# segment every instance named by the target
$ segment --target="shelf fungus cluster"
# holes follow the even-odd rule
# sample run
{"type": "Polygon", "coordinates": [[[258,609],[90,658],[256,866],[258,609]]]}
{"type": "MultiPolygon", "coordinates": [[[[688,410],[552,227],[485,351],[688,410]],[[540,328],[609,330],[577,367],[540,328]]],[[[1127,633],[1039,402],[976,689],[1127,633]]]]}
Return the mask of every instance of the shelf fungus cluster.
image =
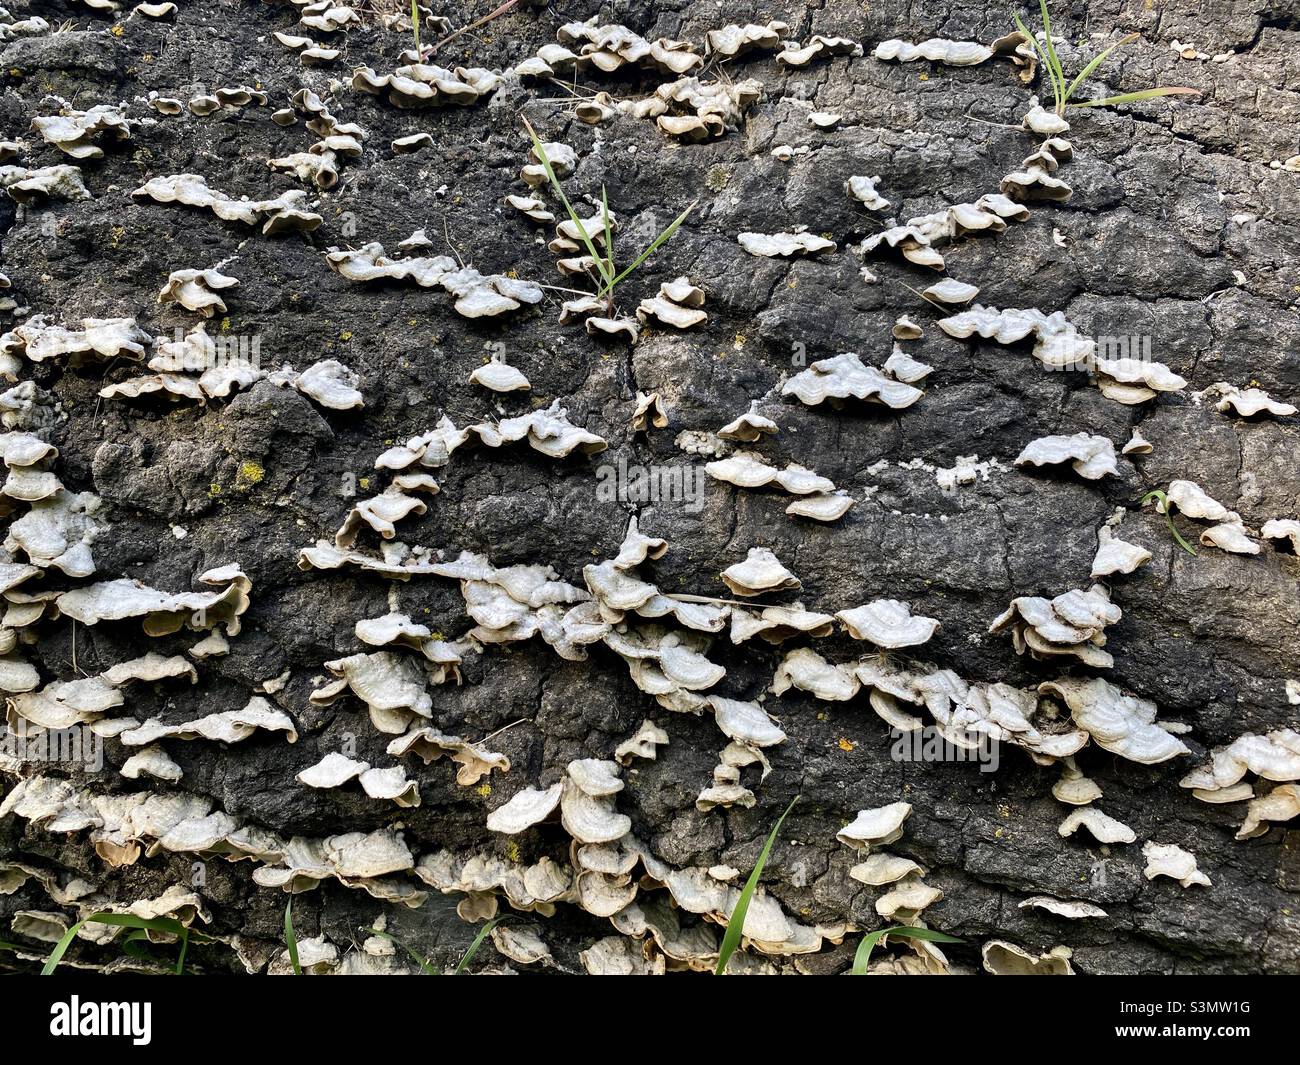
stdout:
{"type": "Polygon", "coordinates": [[[940,320],[938,324],[948,335],[963,339],[976,335],[1005,345],[1014,344],[1032,335],[1035,339],[1032,355],[1050,369],[1088,372],[1103,396],[1126,405],[1136,405],[1155,398],[1161,392],[1180,391],[1188,382],[1164,364],[1148,359],[1124,356],[1112,358],[1097,354],[1097,343],[1082,333],[1059,311],[1047,314],[1037,309],[994,308],[978,304],[969,309],[940,320]]]}
{"type": "MultiPolygon", "coordinates": [[[[797,463],[788,463],[783,470],[770,465],[756,452],[743,451],[706,464],[705,471],[712,478],[741,488],[752,489],[773,485],[796,497],[786,508],[786,513],[822,521],[836,521],[853,506],[853,499],[845,492],[836,488],[834,482],[797,463]]],[[[738,419],[722,431],[747,436],[769,431],[763,425],[768,419],[759,422],[745,421],[747,414],[738,419]]]]}
{"type": "Polygon", "coordinates": [[[260,225],[263,234],[270,235],[292,232],[310,232],[323,223],[322,216],[310,210],[306,191],[289,190],[276,197],[262,200],[236,199],[210,187],[203,176],[189,173],[152,178],[131,194],[136,197],[149,199],[162,204],[178,203],[210,210],[223,221],[236,221],[252,226],[260,225]]]}
{"type": "Polygon", "coordinates": [[[300,181],[311,181],[319,190],[326,191],[337,186],[342,160],[360,158],[367,133],[358,124],[340,122],[313,91],[304,88],[295,93],[292,98],[295,108],[308,115],[307,129],[320,138],[304,152],[296,152],[286,156],[268,160],[268,166],[275,171],[294,174],[300,181]]]}
{"type": "Polygon", "coordinates": [[[1251,537],[1242,517],[1214,499],[1195,482],[1184,480],[1174,480],[1168,485],[1164,501],[1157,499],[1155,504],[1157,512],[1164,513],[1168,510],[1175,510],[1189,518],[1212,523],[1200,536],[1200,543],[1205,546],[1212,546],[1229,553],[1251,555],[1260,554],[1261,544],[1251,537]]]}
{"type": "MultiPolygon", "coordinates": [[[[975,234],[998,234],[1007,228],[1007,220],[1023,221],[1030,216],[1027,208],[999,192],[982,195],[972,203],[962,203],[925,215],[915,216],[900,224],[896,219],[886,219],[886,228],[867,237],[856,249],[864,257],[885,248],[896,250],[906,261],[940,271],[945,268],[945,260],[938,248],[960,237],[975,234]]],[[[865,179],[855,178],[850,180],[850,195],[859,199],[870,209],[881,209],[888,204],[860,183],[865,179]],[[856,191],[852,185],[859,181],[856,191]],[[865,200],[859,193],[868,195],[865,200]],[[877,202],[882,206],[872,207],[877,202]]]]}
{"type": "Polygon", "coordinates": [[[358,67],[352,77],[352,88],[368,94],[385,98],[396,107],[405,109],[449,105],[470,106],[491,95],[502,83],[501,74],[479,67],[458,67],[451,69],[428,63],[413,63],[396,68],[391,74],[379,74],[370,67],[358,67]]]}
{"type": "Polygon", "coordinates": [[[704,60],[688,42],[663,38],[650,41],[624,26],[616,24],[599,25],[598,16],[583,22],[576,21],[564,24],[557,31],[558,43],[545,45],[536,54],[514,68],[514,72],[523,78],[546,78],[580,69],[594,68],[603,73],[612,73],[628,65],[675,75],[682,75],[703,65],[704,60]]]}
{"type": "Polygon", "coordinates": [[[1021,32],[1015,31],[986,45],[977,42],[934,38],[915,43],[897,39],[884,40],[874,48],[871,55],[878,60],[908,63],[921,60],[954,66],[972,66],[982,64],[996,57],[1007,58],[1017,67],[1020,80],[1027,84],[1033,81],[1037,64],[1037,53],[1032,42],[1021,32]]]}
{"type": "Polygon", "coordinates": [[[32,131],[39,132],[46,143],[53,145],[65,154],[77,160],[101,159],[105,155],[100,143],[119,143],[129,140],[131,135],[130,123],[125,117],[120,107],[109,105],[97,105],[85,111],[71,110],[64,114],[36,117],[32,123],[32,131]]]}
{"type": "Polygon", "coordinates": [[[1266,834],[1270,823],[1284,822],[1300,815],[1300,739],[1300,732],[1285,727],[1265,734],[1244,733],[1229,744],[1213,750],[1208,763],[1191,771],[1180,782],[1182,787],[1191,789],[1194,796],[1204,802],[1218,804],[1248,802],[1247,811],[1236,838],[1247,839],[1266,834]],[[1257,778],[1255,786],[1246,780],[1247,773],[1257,778]],[[1264,781],[1275,786],[1266,791],[1264,781]]]}
{"type": "Polygon", "coordinates": [[[883,405],[895,410],[905,409],[918,401],[925,393],[894,373],[910,376],[911,361],[895,361],[892,369],[887,363],[884,370],[864,364],[856,353],[849,352],[815,362],[785,382],[782,388],[782,395],[792,395],[806,405],[818,405],[829,400],[856,399],[883,405]]]}
{"type": "MultiPolygon", "coordinates": [[[[217,338],[211,337],[201,324],[179,339],[154,341],[154,352],[146,365],[153,372],[101,387],[99,396],[112,399],[136,399],[144,395],[159,394],[174,400],[191,400],[202,404],[214,399],[225,399],[264,380],[276,386],[292,388],[322,406],[333,410],[350,410],[364,405],[359,376],[335,359],[322,360],[299,372],[287,366],[268,371],[248,352],[222,345],[217,338]]],[[[199,292],[197,288],[192,302],[200,303],[199,292]]]]}
{"type": "Polygon", "coordinates": [[[325,255],[327,265],[348,280],[361,283],[385,281],[409,281],[426,288],[440,287],[454,298],[453,309],[466,318],[494,317],[518,310],[523,306],[539,304],[544,296],[541,288],[534,283],[515,279],[503,274],[483,275],[473,267],[461,265],[449,256],[389,258],[382,244],[373,241],[357,249],[329,248],[325,255]]]}
{"type": "Polygon", "coordinates": [[[913,809],[907,802],[896,802],[885,806],[859,811],[855,820],[839,831],[836,838],[841,843],[854,849],[864,860],[852,868],[849,874],[854,880],[870,886],[888,888],[875,901],[876,912],[887,920],[912,926],[922,911],[943,898],[943,892],[923,882],[924,869],[912,860],[890,854],[880,849],[900,839],[903,833],[902,825],[913,809]]]}
{"type": "Polygon", "coordinates": [[[1110,668],[1114,660],[1104,649],[1106,627],[1118,622],[1122,615],[1120,608],[1111,602],[1105,586],[1094,585],[1086,591],[1075,589],[1049,599],[1030,595],[1014,599],[1007,611],[994,620],[989,630],[993,635],[1010,632],[1017,654],[1028,652],[1036,658],[1070,656],[1095,667],[1110,668]]]}

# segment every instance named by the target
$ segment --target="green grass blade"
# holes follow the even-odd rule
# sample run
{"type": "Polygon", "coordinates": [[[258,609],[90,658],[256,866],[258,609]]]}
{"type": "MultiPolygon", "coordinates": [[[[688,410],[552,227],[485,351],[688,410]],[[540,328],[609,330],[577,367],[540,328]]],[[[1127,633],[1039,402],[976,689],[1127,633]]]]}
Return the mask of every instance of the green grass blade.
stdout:
{"type": "Polygon", "coordinates": [[[1048,65],[1052,73],[1054,94],[1058,113],[1062,112],[1066,104],[1065,90],[1065,79],[1062,66],[1053,44],[1050,17],[1046,0],[1039,0],[1044,32],[1044,49],[1048,59],[1048,65]]]}
{"type": "Polygon", "coordinates": [[[1013,13],[1013,19],[1018,29],[1027,39],[1035,55],[1046,73],[1049,84],[1052,89],[1054,98],[1058,97],[1055,75],[1048,57],[1032,33],[1018,14],[1013,13]]]}
{"type": "Polygon", "coordinates": [[[1165,492],[1159,489],[1153,489],[1144,495],[1139,504],[1144,506],[1152,499],[1157,500],[1163,510],[1167,525],[1176,542],[1191,556],[1197,557],[1198,553],[1179,533],[1173,521],[1171,509],[1165,492]]]}
{"type": "Polygon", "coordinates": [[[295,932],[292,921],[292,899],[286,905],[284,916],[284,934],[292,969],[294,975],[302,975],[295,932]]]}
{"type": "Polygon", "coordinates": [[[604,244],[606,259],[611,275],[613,272],[615,263],[611,221],[609,213],[606,187],[602,184],[601,196],[602,216],[604,231],[604,244]]]}
{"type": "Polygon", "coordinates": [[[1140,38],[1140,34],[1132,33],[1122,38],[1117,42],[1104,50],[1090,61],[1081,71],[1068,88],[1065,95],[1067,104],[1079,87],[1101,64],[1110,54],[1119,48],[1140,38]]]}
{"type": "Polygon", "coordinates": [[[464,973],[491,930],[504,920],[508,919],[509,915],[494,918],[485,923],[469,946],[453,971],[453,975],[459,975],[464,973]]]}
{"type": "Polygon", "coordinates": [[[749,905],[758,885],[763,869],[784,821],[798,800],[797,795],[789,804],[771,831],[752,871],[728,920],[714,975],[724,975],[729,961],[739,945],[749,905]]]}
{"type": "Polygon", "coordinates": [[[411,16],[417,61],[418,63],[421,58],[420,23],[420,19],[417,0],[411,0],[411,16]]]}
{"type": "Polygon", "coordinates": [[[1071,106],[1080,107],[1104,106],[1142,101],[1162,97],[1180,95],[1200,95],[1200,91],[1189,87],[1161,87],[1081,102],[1071,106]]]}
{"type": "Polygon", "coordinates": [[[59,941],[47,959],[41,971],[41,975],[50,975],[58,965],[79,931],[86,923],[95,923],[136,929],[166,932],[180,937],[183,941],[181,963],[184,957],[184,943],[188,938],[189,930],[172,918],[158,918],[148,919],[131,914],[97,913],[73,924],[59,941]]]}
{"type": "Polygon", "coordinates": [[[870,956],[878,942],[887,935],[895,935],[930,941],[952,943],[962,943],[961,939],[947,934],[924,928],[904,926],[894,926],[872,932],[864,935],[857,949],[852,970],[852,975],[867,975],[870,956]]]}
{"type": "Polygon", "coordinates": [[[427,958],[423,958],[412,948],[389,933],[375,928],[369,928],[368,931],[373,935],[385,938],[405,951],[420,968],[423,975],[442,975],[439,971],[435,968],[427,958]]]}
{"type": "Polygon", "coordinates": [[[179,976],[184,974],[184,966],[187,955],[190,938],[188,929],[180,936],[180,948],[176,965],[173,974],[179,976]]]}
{"type": "Polygon", "coordinates": [[[530,136],[534,151],[542,165],[550,183],[560,199],[571,221],[577,230],[590,256],[594,259],[601,278],[607,287],[611,287],[618,282],[612,279],[612,268],[597,251],[582,221],[570,203],[546,155],[542,142],[528,120],[524,118],[524,124],[530,136]]]}
{"type": "Polygon", "coordinates": [[[697,204],[698,200],[692,202],[639,256],[634,262],[614,278],[597,295],[602,296],[608,293],[622,280],[642,265],[649,257],[672,237],[697,204]]]}
{"type": "Polygon", "coordinates": [[[70,927],[60,939],[43,965],[40,975],[47,976],[52,974],[80,930],[85,925],[86,921],[78,921],[70,927]]]}

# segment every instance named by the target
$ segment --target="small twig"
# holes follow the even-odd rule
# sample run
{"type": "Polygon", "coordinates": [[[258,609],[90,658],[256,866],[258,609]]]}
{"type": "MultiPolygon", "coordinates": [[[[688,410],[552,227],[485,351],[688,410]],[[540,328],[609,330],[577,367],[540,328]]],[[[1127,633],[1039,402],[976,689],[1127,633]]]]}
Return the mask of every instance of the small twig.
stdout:
{"type": "Polygon", "coordinates": [[[495,731],[479,740],[478,743],[485,743],[489,740],[514,727],[530,720],[529,718],[520,718],[495,731]]]}
{"type": "Polygon", "coordinates": [[[460,36],[484,25],[507,13],[517,6],[518,0],[505,0],[507,1],[485,16],[455,31],[432,46],[430,55],[436,55],[443,46],[460,36]]]}

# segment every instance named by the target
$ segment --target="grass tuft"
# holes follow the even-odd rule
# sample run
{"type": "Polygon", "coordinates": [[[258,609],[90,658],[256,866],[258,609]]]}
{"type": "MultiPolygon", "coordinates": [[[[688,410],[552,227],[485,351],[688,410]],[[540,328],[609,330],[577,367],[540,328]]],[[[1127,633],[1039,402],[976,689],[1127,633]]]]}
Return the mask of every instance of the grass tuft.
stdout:
{"type": "Polygon", "coordinates": [[[1180,547],[1190,555],[1196,557],[1198,553],[1180,534],[1174,523],[1168,499],[1165,492],[1160,489],[1152,489],[1141,498],[1140,505],[1144,506],[1153,499],[1158,502],[1163,511],[1168,529],[1180,547]]]}
{"type": "Polygon", "coordinates": [[[1104,60],[1117,49],[1140,38],[1140,34],[1134,33],[1125,36],[1093,58],[1068,85],[1061,61],[1053,43],[1050,16],[1046,0],[1039,0],[1044,39],[1040,43],[1019,15],[1012,14],[1017,28],[1028,40],[1044,69],[1052,89],[1056,115],[1063,115],[1068,107],[1092,107],[1122,104],[1175,95],[1200,95],[1199,91],[1188,87],[1161,87],[1072,103],[1073,97],[1085,80],[1094,73],[1104,60]]]}
{"type": "Polygon", "coordinates": [[[601,190],[601,211],[603,228],[604,253],[599,252],[591,236],[570,202],[545,152],[543,144],[528,119],[524,117],[523,121],[531,140],[534,152],[543,167],[549,182],[559,198],[589,255],[594,260],[600,281],[595,296],[606,300],[611,311],[613,307],[613,293],[616,286],[630,275],[673,236],[698,203],[694,201],[667,227],[663,230],[633,262],[620,272],[616,272],[612,235],[612,229],[605,186],[601,190]]]}

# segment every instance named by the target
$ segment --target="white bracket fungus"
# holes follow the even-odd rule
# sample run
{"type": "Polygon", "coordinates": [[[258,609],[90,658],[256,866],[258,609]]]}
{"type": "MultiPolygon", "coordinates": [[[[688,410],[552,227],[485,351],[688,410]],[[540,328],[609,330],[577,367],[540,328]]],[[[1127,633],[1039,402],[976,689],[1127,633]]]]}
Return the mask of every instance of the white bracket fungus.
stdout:
{"type": "Polygon", "coordinates": [[[390,75],[379,75],[370,67],[360,66],[353,72],[352,88],[377,96],[386,96],[389,102],[398,108],[413,108],[451,104],[462,106],[471,105],[492,94],[502,83],[502,76],[487,69],[475,67],[456,67],[453,71],[434,64],[415,63],[399,67],[390,75]]]}
{"type": "Polygon", "coordinates": [[[882,648],[895,649],[923,644],[932,637],[939,627],[939,620],[912,614],[909,605],[898,600],[881,599],[853,608],[839,611],[835,614],[853,639],[867,640],[882,648]]]}
{"type": "Polygon", "coordinates": [[[657,759],[657,747],[669,744],[669,737],[666,731],[655,725],[653,721],[646,719],[634,735],[616,747],[614,757],[621,765],[628,766],[636,758],[652,760],[657,759]]]}
{"type": "Polygon", "coordinates": [[[749,410],[732,421],[718,431],[717,436],[724,440],[752,443],[757,441],[761,435],[775,435],[778,431],[778,425],[771,419],[758,413],[759,400],[753,400],[749,410]]]}
{"type": "Polygon", "coordinates": [[[749,549],[746,559],[742,562],[734,564],[722,572],[721,579],[734,594],[750,597],[766,592],[800,588],[800,581],[779,560],[770,549],[757,547],[749,549]]]}
{"type": "Polygon", "coordinates": [[[154,177],[131,194],[137,197],[144,197],[166,204],[174,202],[210,210],[224,221],[237,221],[250,225],[261,225],[263,234],[270,235],[286,232],[311,232],[323,222],[323,216],[309,211],[306,191],[289,190],[274,198],[262,200],[235,199],[208,186],[205,177],[191,173],[154,177]]]}
{"type": "Polygon", "coordinates": [[[1100,649],[1105,643],[1104,628],[1121,620],[1121,609],[1112,603],[1104,586],[1094,585],[1087,591],[1076,589],[1061,594],[1050,600],[1035,596],[1015,598],[1007,610],[991,623],[989,633],[997,634],[1010,630],[1017,653],[1022,654],[1027,650],[1035,657],[1044,658],[1056,655],[1072,655],[1091,665],[1107,668],[1114,664],[1111,656],[1100,649]]]}
{"type": "Polygon", "coordinates": [[[294,722],[285,712],[274,707],[262,696],[252,696],[244,709],[210,714],[194,720],[169,725],[156,718],[152,718],[137,726],[120,733],[118,738],[125,746],[145,746],[167,738],[186,740],[202,739],[230,743],[242,742],[259,730],[284,732],[289,743],[296,743],[298,736],[294,722]]]}
{"type": "Polygon", "coordinates": [[[172,272],[157,299],[158,304],[178,303],[187,310],[196,312],[209,319],[216,313],[224,313],[228,308],[217,292],[239,285],[239,279],[221,274],[217,269],[184,269],[172,272]]]}
{"type": "MultiPolygon", "coordinates": [[[[688,42],[663,38],[651,42],[624,26],[615,24],[600,26],[596,16],[584,22],[573,21],[562,25],[557,32],[557,39],[564,45],[581,44],[577,55],[565,49],[567,56],[552,51],[554,58],[546,61],[548,65],[564,70],[564,64],[595,67],[602,72],[611,73],[626,65],[642,66],[678,76],[704,64],[703,59],[688,42]]],[[[547,52],[544,48],[539,59],[547,52]]]]}
{"type": "Polygon", "coordinates": [[[1021,976],[1034,975],[1075,975],[1070,960],[1072,953],[1070,948],[1062,946],[1054,948],[1048,952],[1035,956],[1013,943],[999,940],[990,940],[983,944],[981,951],[983,968],[992,974],[1021,976]]]}
{"type": "Polygon", "coordinates": [[[1149,840],[1143,847],[1143,853],[1148,862],[1144,871],[1145,879],[1152,880],[1159,876],[1165,876],[1177,880],[1185,889],[1194,885],[1213,886],[1210,878],[1198,869],[1196,857],[1191,853],[1174,844],[1160,844],[1149,840]]]}
{"type": "Polygon", "coordinates": [[[808,368],[786,381],[782,388],[782,395],[793,395],[806,405],[817,405],[829,399],[842,399],[850,397],[882,404],[896,410],[911,406],[924,394],[920,389],[882,373],[879,369],[865,365],[855,353],[843,353],[837,356],[812,363],[808,368]]]}
{"type": "Polygon", "coordinates": [[[1260,531],[1262,538],[1268,540],[1289,541],[1293,552],[1300,556],[1300,521],[1293,519],[1271,519],[1262,526],[1260,531]]]}
{"type": "Polygon", "coordinates": [[[706,53],[732,58],[754,51],[775,51],[781,48],[783,37],[789,30],[788,24],[774,19],[763,25],[751,24],[744,25],[730,24],[718,29],[706,31],[706,53]]]}
{"type": "Polygon", "coordinates": [[[1057,435],[1038,438],[1027,444],[1015,461],[1016,466],[1031,464],[1037,466],[1061,464],[1068,461],[1079,475],[1088,480],[1096,480],[1108,475],[1118,475],[1114,445],[1108,438],[1082,432],[1071,435],[1057,435]]]}
{"type": "Polygon", "coordinates": [[[31,203],[38,197],[75,201],[91,199],[91,195],[84,185],[80,168],[70,164],[59,164],[42,168],[30,169],[20,166],[0,166],[0,183],[14,201],[23,204],[31,203]]]}
{"type": "Polygon", "coordinates": [[[1058,833],[1061,837],[1070,837],[1081,827],[1086,829],[1098,842],[1106,844],[1126,844],[1135,842],[1136,836],[1132,829],[1093,806],[1087,805],[1073,810],[1059,826],[1058,833]]]}
{"type": "Polygon", "coordinates": [[[40,133],[46,143],[56,146],[67,155],[79,160],[104,158],[104,151],[95,141],[110,139],[117,142],[130,140],[130,124],[119,107],[108,105],[97,105],[85,111],[70,111],[66,114],[34,118],[31,129],[40,133]]]}
{"type": "Polygon", "coordinates": [[[1062,900],[1047,896],[1034,896],[1025,899],[1018,904],[1018,908],[1023,909],[1030,908],[1043,910],[1057,916],[1073,920],[1077,919],[1107,917],[1107,912],[1094,904],[1078,900],[1062,900]]]}
{"type": "Polygon", "coordinates": [[[504,358],[494,358],[474,370],[469,377],[470,382],[496,392],[526,391],[532,388],[527,378],[521,371],[505,362],[504,358]]]}
{"type": "Polygon", "coordinates": [[[671,282],[662,283],[656,296],[641,300],[637,310],[637,318],[643,323],[652,317],[664,324],[680,329],[686,329],[706,321],[709,315],[702,309],[705,299],[704,291],[690,282],[689,278],[682,276],[671,282]]]}
{"type": "Polygon", "coordinates": [[[502,274],[484,275],[472,267],[462,267],[449,256],[393,258],[386,257],[382,243],[370,242],[357,249],[329,248],[325,257],[329,267],[352,282],[368,282],[386,279],[413,282],[422,287],[441,287],[456,299],[453,306],[457,313],[469,318],[492,317],[519,309],[522,305],[539,303],[543,297],[542,289],[533,283],[512,278],[502,274]]]}
{"type": "Polygon", "coordinates": [[[152,344],[152,337],[139,328],[134,318],[82,319],[80,330],[51,324],[38,315],[0,337],[0,356],[21,355],[34,362],[62,356],[70,356],[69,365],[78,366],[91,354],[107,361],[119,357],[135,361],[144,357],[146,346],[152,344]]]}
{"type": "Polygon", "coordinates": [[[237,564],[206,570],[197,580],[218,590],[210,592],[164,593],[135,580],[123,579],[90,585],[60,594],[54,603],[61,614],[87,625],[136,617],[142,617],[144,631],[151,636],[169,635],[187,626],[196,631],[224,626],[228,636],[238,635],[241,626],[240,617],[249,607],[251,582],[237,564]]]}
{"type": "Polygon", "coordinates": [[[850,176],[845,185],[845,190],[851,198],[863,204],[866,209],[872,211],[878,211],[887,209],[891,202],[878,194],[875,184],[880,181],[880,175],[875,176],[850,176]]]}
{"type": "Polygon", "coordinates": [[[743,249],[752,255],[768,257],[789,257],[814,254],[824,250],[833,250],[837,247],[836,242],[802,230],[791,233],[766,234],[754,232],[741,232],[738,237],[738,241],[743,249]]]}
{"type": "Polygon", "coordinates": [[[805,45],[799,45],[794,42],[788,42],[786,46],[775,58],[781,65],[802,67],[821,56],[844,56],[859,57],[863,55],[862,45],[847,37],[828,37],[821,35],[814,35],[805,45]]]}
{"type": "Polygon", "coordinates": [[[967,234],[984,232],[996,234],[1006,230],[1007,220],[1022,221],[1029,216],[1028,209],[1001,194],[985,194],[974,202],[958,204],[930,214],[912,217],[899,225],[891,218],[887,228],[866,238],[856,250],[864,256],[882,247],[898,249],[906,261],[938,270],[943,270],[946,262],[936,247],[967,234]]]}
{"type": "Polygon", "coordinates": [[[883,846],[896,841],[902,836],[902,824],[912,811],[912,806],[905,802],[896,802],[885,806],[859,811],[854,821],[839,831],[836,837],[838,841],[861,852],[869,851],[871,847],[883,846]]]}
{"type": "Polygon", "coordinates": [[[1249,772],[1265,780],[1286,782],[1300,780],[1300,733],[1288,728],[1272,731],[1264,735],[1245,733],[1229,744],[1213,750],[1209,763],[1190,772],[1180,782],[1182,787],[1196,789],[1199,798],[1234,787],[1249,772]]]}
{"type": "Polygon", "coordinates": [[[489,831],[511,834],[517,834],[543,821],[552,814],[559,804],[563,787],[560,782],[544,790],[525,788],[518,792],[506,803],[494,810],[488,815],[486,825],[489,831]]]}
{"type": "Polygon", "coordinates": [[[1152,553],[1141,546],[1127,542],[1113,535],[1109,526],[1102,526],[1098,533],[1099,546],[1091,566],[1091,577],[1095,579],[1118,573],[1127,574],[1133,572],[1139,567],[1152,559],[1152,553]]]}
{"type": "Polygon", "coordinates": [[[1063,677],[1040,684],[1039,692],[1060,697],[1069,708],[1076,724],[1104,749],[1132,761],[1148,764],[1155,764],[1190,752],[1186,745],[1156,720],[1157,708],[1154,703],[1123,692],[1105,680],[1063,677]]]}
{"type": "Polygon", "coordinates": [[[1274,788],[1268,793],[1250,801],[1243,824],[1235,835],[1236,839],[1248,839],[1263,835],[1268,831],[1268,822],[1279,823],[1288,821],[1300,815],[1300,788],[1293,784],[1283,784],[1274,788]]]}
{"type": "Polygon", "coordinates": [[[1279,417],[1286,417],[1297,413],[1297,407],[1291,404],[1275,400],[1266,392],[1257,388],[1240,389],[1222,382],[1212,386],[1208,391],[1218,391],[1222,396],[1216,404],[1216,409],[1222,412],[1233,410],[1240,416],[1251,417],[1263,412],[1279,417]]]}

